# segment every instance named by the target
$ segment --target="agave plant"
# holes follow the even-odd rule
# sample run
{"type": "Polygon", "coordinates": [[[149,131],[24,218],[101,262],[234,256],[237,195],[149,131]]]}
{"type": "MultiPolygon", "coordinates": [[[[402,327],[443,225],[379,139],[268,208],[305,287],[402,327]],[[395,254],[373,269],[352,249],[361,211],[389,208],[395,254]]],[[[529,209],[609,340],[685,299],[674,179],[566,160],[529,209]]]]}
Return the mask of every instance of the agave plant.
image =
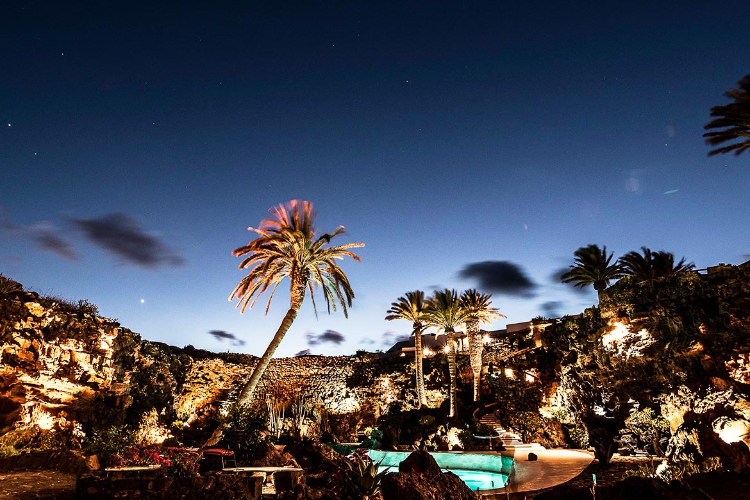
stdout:
{"type": "Polygon", "coordinates": [[[388,473],[390,466],[379,472],[378,471],[383,459],[376,463],[366,455],[366,450],[357,450],[356,452],[349,455],[346,461],[347,468],[346,477],[347,482],[351,487],[365,498],[378,495],[380,492],[380,484],[383,477],[388,473]]]}

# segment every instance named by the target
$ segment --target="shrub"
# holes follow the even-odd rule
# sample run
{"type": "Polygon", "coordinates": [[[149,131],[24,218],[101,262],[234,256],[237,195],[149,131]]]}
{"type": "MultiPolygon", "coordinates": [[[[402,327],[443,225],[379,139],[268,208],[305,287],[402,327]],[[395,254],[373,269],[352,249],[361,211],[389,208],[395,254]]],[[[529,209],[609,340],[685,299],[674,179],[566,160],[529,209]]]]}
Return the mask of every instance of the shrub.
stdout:
{"type": "Polygon", "coordinates": [[[377,496],[380,491],[380,484],[384,475],[388,473],[390,466],[381,472],[377,472],[382,461],[375,463],[366,454],[366,450],[358,450],[346,457],[346,464],[347,468],[345,477],[348,485],[361,496],[377,496]]]}
{"type": "Polygon", "coordinates": [[[23,286],[18,282],[12,279],[7,277],[0,273],[0,296],[8,295],[8,294],[16,292],[23,292],[23,286]]]}
{"type": "Polygon", "coordinates": [[[250,452],[260,444],[263,439],[263,433],[268,429],[269,423],[268,413],[258,406],[241,405],[235,404],[229,410],[225,423],[228,430],[229,431],[227,437],[229,441],[234,443],[240,450],[246,453],[250,452]]]}
{"type": "Polygon", "coordinates": [[[108,463],[110,457],[115,454],[119,454],[123,451],[125,447],[134,446],[136,443],[135,433],[129,428],[124,426],[114,426],[102,431],[93,431],[90,435],[85,445],[84,450],[87,454],[93,454],[97,455],[100,462],[104,464],[108,463]]]}
{"type": "Polygon", "coordinates": [[[487,424],[479,423],[476,426],[476,431],[477,435],[484,436],[493,436],[497,435],[496,429],[492,426],[487,424]]]}

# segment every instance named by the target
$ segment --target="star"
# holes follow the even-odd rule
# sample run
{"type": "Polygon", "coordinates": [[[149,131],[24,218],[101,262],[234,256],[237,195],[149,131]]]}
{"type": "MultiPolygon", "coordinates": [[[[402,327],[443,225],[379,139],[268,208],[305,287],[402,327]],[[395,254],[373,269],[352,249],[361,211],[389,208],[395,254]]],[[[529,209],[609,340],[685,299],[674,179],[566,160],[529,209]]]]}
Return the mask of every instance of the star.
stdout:
{"type": "Polygon", "coordinates": [[[13,125],[10,123],[8,123],[7,126],[10,127],[13,125]]]}

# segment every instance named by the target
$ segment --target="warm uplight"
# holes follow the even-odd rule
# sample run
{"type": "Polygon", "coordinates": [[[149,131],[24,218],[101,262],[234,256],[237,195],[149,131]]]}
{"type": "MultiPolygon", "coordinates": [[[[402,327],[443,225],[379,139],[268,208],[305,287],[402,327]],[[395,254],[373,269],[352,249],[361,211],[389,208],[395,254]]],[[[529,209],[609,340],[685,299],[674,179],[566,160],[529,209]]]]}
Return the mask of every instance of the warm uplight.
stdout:
{"type": "Polygon", "coordinates": [[[446,353],[450,353],[450,347],[446,345],[443,350],[446,353]]]}
{"type": "Polygon", "coordinates": [[[400,355],[401,357],[405,357],[405,353],[402,352],[400,355]]]}
{"type": "Polygon", "coordinates": [[[527,382],[534,382],[535,380],[535,379],[534,375],[528,372],[526,372],[524,377],[527,382]]]}
{"type": "Polygon", "coordinates": [[[491,337],[488,335],[484,335],[482,341],[483,339],[483,343],[486,344],[490,342],[491,341],[491,337]]]}
{"type": "Polygon", "coordinates": [[[38,406],[31,411],[30,418],[30,423],[35,425],[41,429],[45,430],[49,430],[53,428],[54,424],[54,417],[42,408],[38,406]]]}
{"type": "Polygon", "coordinates": [[[748,434],[748,425],[739,420],[731,420],[725,417],[723,417],[716,420],[713,425],[714,431],[718,433],[719,437],[725,442],[729,444],[742,441],[744,437],[748,434]]]}
{"type": "Polygon", "coordinates": [[[504,372],[506,377],[509,378],[515,378],[513,370],[510,368],[506,368],[504,372]]]}
{"type": "Polygon", "coordinates": [[[628,326],[621,322],[617,321],[610,321],[611,330],[602,336],[602,343],[606,349],[613,352],[618,355],[628,357],[638,357],[642,355],[641,351],[645,348],[652,344],[654,340],[646,329],[642,329],[636,333],[629,330],[628,326]]]}
{"type": "Polygon", "coordinates": [[[428,349],[424,349],[423,352],[423,356],[425,357],[429,357],[434,355],[434,353],[432,350],[428,349]]]}

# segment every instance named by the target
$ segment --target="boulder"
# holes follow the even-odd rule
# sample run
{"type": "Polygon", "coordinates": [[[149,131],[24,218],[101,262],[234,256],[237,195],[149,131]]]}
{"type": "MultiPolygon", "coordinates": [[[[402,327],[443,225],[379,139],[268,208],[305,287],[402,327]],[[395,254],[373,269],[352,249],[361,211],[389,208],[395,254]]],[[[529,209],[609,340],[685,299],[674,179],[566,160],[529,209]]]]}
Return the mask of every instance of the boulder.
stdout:
{"type": "Polygon", "coordinates": [[[383,500],[475,500],[477,497],[459,477],[451,472],[443,473],[434,458],[425,451],[415,451],[400,464],[398,473],[388,474],[382,478],[381,489],[383,500]]]}
{"type": "Polygon", "coordinates": [[[250,466],[257,467],[283,467],[288,466],[299,467],[293,456],[288,453],[281,453],[276,449],[274,445],[268,442],[263,442],[257,447],[249,461],[250,466]]]}
{"type": "Polygon", "coordinates": [[[528,454],[528,461],[535,461],[538,459],[538,455],[532,452],[528,454]]]}

